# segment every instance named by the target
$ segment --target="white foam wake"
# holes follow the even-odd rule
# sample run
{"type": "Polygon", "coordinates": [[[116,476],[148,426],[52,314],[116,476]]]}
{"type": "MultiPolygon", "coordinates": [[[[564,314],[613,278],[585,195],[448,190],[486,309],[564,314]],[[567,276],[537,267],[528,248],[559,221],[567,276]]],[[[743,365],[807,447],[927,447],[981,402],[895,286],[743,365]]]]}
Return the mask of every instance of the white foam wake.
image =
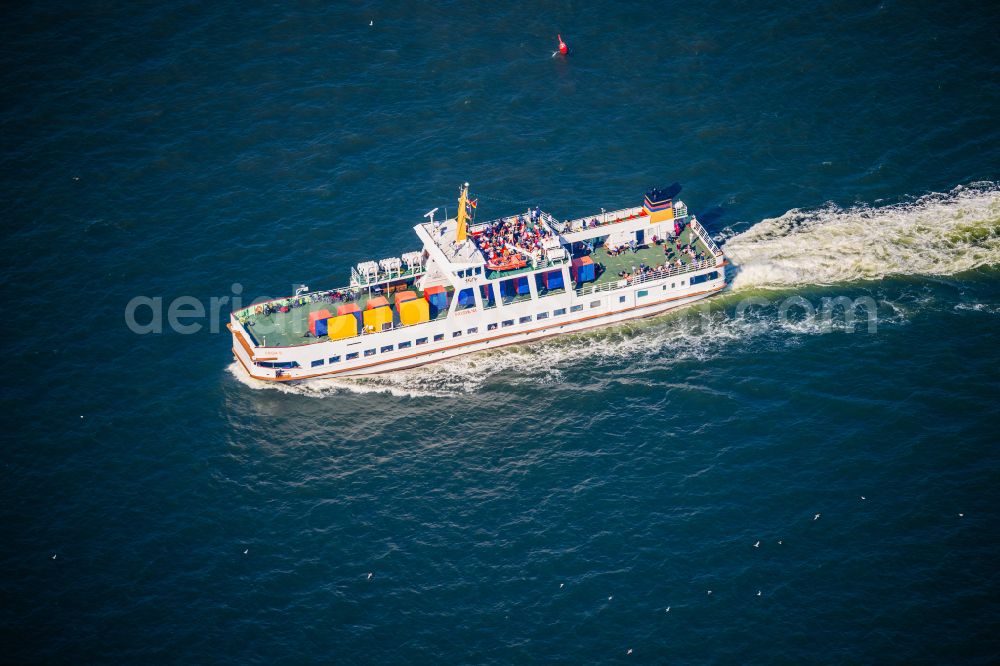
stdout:
{"type": "Polygon", "coordinates": [[[733,290],[752,288],[785,288],[800,285],[828,285],[846,282],[878,279],[892,275],[950,275],[980,267],[1000,265],[1000,188],[994,183],[979,183],[964,187],[960,186],[946,194],[930,194],[910,203],[881,207],[862,206],[845,209],[832,206],[810,211],[793,209],[776,218],[766,219],[727,240],[724,250],[739,270],[733,282],[733,290]]]}
{"type": "Polygon", "coordinates": [[[612,381],[625,380],[637,368],[648,370],[691,361],[705,361],[717,357],[733,347],[766,344],[769,339],[778,344],[787,344],[790,337],[819,333],[820,327],[808,322],[778,322],[769,314],[751,312],[746,316],[735,318],[705,302],[676,311],[671,317],[636,321],[555,338],[505,347],[461,356],[412,369],[359,377],[308,380],[291,384],[264,382],[250,378],[238,363],[232,363],[228,370],[242,383],[254,389],[270,388],[293,394],[323,397],[344,393],[384,393],[399,397],[443,397],[475,393],[488,386],[502,391],[512,386],[559,386],[566,370],[597,366],[602,380],[612,381]]]}

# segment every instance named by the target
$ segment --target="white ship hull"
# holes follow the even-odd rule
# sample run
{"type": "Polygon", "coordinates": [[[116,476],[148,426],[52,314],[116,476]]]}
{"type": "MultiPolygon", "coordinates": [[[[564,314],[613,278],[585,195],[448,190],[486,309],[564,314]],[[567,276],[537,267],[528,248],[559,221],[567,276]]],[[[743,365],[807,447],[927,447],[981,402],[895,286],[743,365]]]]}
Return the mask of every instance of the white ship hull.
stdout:
{"type": "Polygon", "coordinates": [[[721,291],[726,285],[722,265],[703,272],[718,275],[715,279],[692,286],[680,287],[676,276],[595,294],[578,295],[574,292],[490,309],[484,312],[464,312],[442,320],[361,337],[357,339],[316,343],[295,348],[267,349],[238,343],[233,346],[233,354],[252,378],[268,381],[292,381],[308,379],[369,375],[410,368],[462,355],[618,323],[633,319],[654,316],[708,297],[721,291]],[[298,368],[261,368],[258,362],[263,358],[279,359],[285,363],[297,363],[298,368]],[[413,343],[425,337],[428,341],[417,348],[413,343]],[[542,320],[534,319],[541,311],[549,314],[542,320]],[[501,327],[502,321],[515,321],[509,327],[501,327]],[[566,315],[552,316],[560,309],[566,310],[566,315]],[[523,317],[532,317],[531,322],[519,323],[523,317]],[[486,330],[493,323],[498,324],[496,330],[486,330]],[[357,358],[348,360],[347,355],[357,353],[357,358]],[[467,332],[473,328],[481,331],[471,335],[467,332]],[[583,306],[578,312],[572,313],[572,308],[583,306]],[[321,360],[324,364],[314,367],[313,363],[321,360]],[[412,343],[401,350],[399,344],[412,343]],[[328,361],[335,357],[341,359],[333,363],[328,361]],[[434,336],[444,336],[436,342],[434,336]]]}

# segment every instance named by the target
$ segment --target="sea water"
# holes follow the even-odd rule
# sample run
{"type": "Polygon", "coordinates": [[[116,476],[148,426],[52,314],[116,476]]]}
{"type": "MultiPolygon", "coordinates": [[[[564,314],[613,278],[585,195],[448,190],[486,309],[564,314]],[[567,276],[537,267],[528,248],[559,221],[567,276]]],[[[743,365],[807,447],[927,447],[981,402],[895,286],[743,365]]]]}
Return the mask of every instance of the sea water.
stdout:
{"type": "Polygon", "coordinates": [[[9,662],[561,663],[991,662],[996,660],[1000,286],[1000,197],[996,9],[987,3],[813,2],[755,6],[704,2],[631,7],[620,3],[252,5],[225,3],[38,3],[9,10],[4,23],[2,125],[5,324],[2,659],[9,662]],[[251,381],[234,365],[224,324],[231,302],[343,285],[355,263],[417,249],[412,227],[430,207],[450,207],[467,180],[483,217],[514,213],[536,204],[562,219],[638,204],[647,187],[681,182],[681,197],[731,256],[729,292],[668,315],[378,376],[273,386],[251,381]],[[162,333],[138,334],[124,315],[134,298],[161,299],[162,333]],[[168,309],[184,297],[205,306],[194,333],[171,330],[168,309]],[[570,44],[569,57],[552,56],[557,32],[570,44]]]}

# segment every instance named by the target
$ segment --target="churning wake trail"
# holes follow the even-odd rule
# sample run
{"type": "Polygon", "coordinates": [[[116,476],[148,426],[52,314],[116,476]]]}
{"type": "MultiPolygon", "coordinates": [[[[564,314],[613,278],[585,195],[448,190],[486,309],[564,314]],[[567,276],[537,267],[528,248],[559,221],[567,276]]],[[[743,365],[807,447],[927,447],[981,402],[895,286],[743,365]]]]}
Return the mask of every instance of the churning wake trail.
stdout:
{"type": "Polygon", "coordinates": [[[381,393],[410,398],[443,397],[472,394],[489,387],[506,392],[512,386],[560,386],[566,370],[584,367],[599,367],[601,377],[617,380],[639,367],[646,371],[693,361],[706,362],[723,354],[788,344],[789,339],[822,332],[815,322],[778,321],[769,313],[748,312],[739,317],[731,317],[724,311],[702,309],[696,305],[678,310],[672,317],[638,320],[563,336],[463,355],[414,368],[358,377],[320,378],[285,384],[255,380],[235,361],[228,369],[238,381],[253,389],[274,389],[282,392],[319,398],[332,397],[344,392],[359,394],[381,393]]]}
{"type": "Polygon", "coordinates": [[[1000,265],[1000,185],[988,182],[957,187],[947,194],[928,194],[912,202],[881,207],[861,206],[844,209],[832,205],[815,211],[792,209],[779,217],[766,219],[727,240],[724,250],[737,269],[732,289],[781,289],[803,285],[828,285],[847,282],[879,279],[894,275],[951,275],[981,267],[1000,265]]]}

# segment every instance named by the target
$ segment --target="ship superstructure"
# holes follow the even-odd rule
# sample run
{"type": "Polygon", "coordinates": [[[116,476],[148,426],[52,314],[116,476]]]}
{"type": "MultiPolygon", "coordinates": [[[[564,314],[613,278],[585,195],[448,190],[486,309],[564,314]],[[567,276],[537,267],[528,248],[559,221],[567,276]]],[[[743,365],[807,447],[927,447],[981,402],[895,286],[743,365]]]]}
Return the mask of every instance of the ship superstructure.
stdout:
{"type": "Polygon", "coordinates": [[[536,207],[524,212],[483,222],[469,221],[478,202],[469,199],[467,182],[460,190],[457,215],[437,222],[433,216],[414,227],[423,249],[376,261],[365,261],[352,268],[349,286],[325,291],[302,290],[294,296],[255,304],[230,314],[234,356],[253,378],[274,381],[369,374],[411,367],[458,355],[657,314],[715,294],[725,287],[725,256],[681,201],[675,199],[677,188],[647,191],[643,205],[561,221],[536,207]]]}

